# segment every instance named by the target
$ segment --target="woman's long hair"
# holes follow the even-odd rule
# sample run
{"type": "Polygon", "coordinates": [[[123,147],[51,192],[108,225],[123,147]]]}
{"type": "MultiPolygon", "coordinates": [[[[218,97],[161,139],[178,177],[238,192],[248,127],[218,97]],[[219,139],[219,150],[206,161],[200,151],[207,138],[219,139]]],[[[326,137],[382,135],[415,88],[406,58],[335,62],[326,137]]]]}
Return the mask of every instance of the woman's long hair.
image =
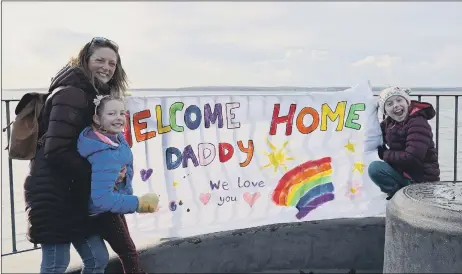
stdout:
{"type": "Polygon", "coordinates": [[[109,48],[113,50],[116,54],[117,58],[117,63],[115,71],[113,76],[107,84],[110,88],[111,94],[116,97],[124,97],[128,88],[128,79],[126,74],[123,68],[120,56],[118,50],[117,46],[115,46],[108,40],[106,41],[92,41],[87,43],[79,52],[77,57],[72,57],[67,65],[74,67],[79,68],[86,74],[90,81],[96,89],[95,81],[100,81],[93,76],[88,67],[88,63],[89,59],[97,48],[109,48]]]}

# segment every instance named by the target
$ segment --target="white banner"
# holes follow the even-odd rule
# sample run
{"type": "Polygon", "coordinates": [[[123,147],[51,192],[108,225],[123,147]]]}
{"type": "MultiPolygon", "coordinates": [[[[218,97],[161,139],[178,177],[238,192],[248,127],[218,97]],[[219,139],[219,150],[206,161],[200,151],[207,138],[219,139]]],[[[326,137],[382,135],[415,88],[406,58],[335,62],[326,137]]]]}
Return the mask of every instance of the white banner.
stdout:
{"type": "Polygon", "coordinates": [[[148,234],[157,237],[180,237],[278,223],[338,218],[375,216],[385,214],[385,197],[369,178],[367,170],[370,162],[378,159],[376,147],[381,144],[381,134],[378,120],[376,103],[369,85],[365,84],[339,92],[312,92],[301,95],[196,96],[156,98],[152,97],[128,97],[127,102],[130,113],[130,136],[133,146],[135,176],[133,180],[134,194],[139,195],[153,191],[160,195],[161,210],[154,214],[137,214],[127,215],[132,235],[140,236],[148,234]]]}

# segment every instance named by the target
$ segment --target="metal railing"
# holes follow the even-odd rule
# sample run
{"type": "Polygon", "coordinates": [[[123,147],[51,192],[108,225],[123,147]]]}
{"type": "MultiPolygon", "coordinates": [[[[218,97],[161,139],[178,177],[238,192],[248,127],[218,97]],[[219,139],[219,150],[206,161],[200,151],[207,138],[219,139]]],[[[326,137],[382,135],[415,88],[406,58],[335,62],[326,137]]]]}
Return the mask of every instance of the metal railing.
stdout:
{"type": "MultiPolygon", "coordinates": [[[[453,180],[444,180],[447,182],[457,182],[458,154],[458,141],[459,97],[462,97],[462,91],[443,91],[439,92],[413,92],[412,97],[420,102],[423,97],[428,97],[435,98],[434,106],[436,110],[435,125],[434,129],[435,135],[436,148],[440,148],[440,98],[453,98],[454,102],[454,123],[453,146],[454,155],[453,170],[453,180]]],[[[194,95],[194,93],[212,95],[250,95],[248,93],[262,95],[267,94],[272,91],[273,95],[276,91],[282,92],[286,88],[245,88],[245,91],[240,88],[234,88],[239,90],[220,89],[208,90],[204,92],[204,89],[135,89],[134,92],[153,91],[153,95],[161,97],[167,96],[194,95]]],[[[41,248],[36,245],[33,248],[17,250],[16,231],[16,226],[14,200],[14,189],[13,162],[11,158],[8,158],[9,185],[10,191],[9,190],[10,207],[12,251],[1,255],[2,257],[5,256],[33,250],[41,248]]],[[[5,104],[6,118],[6,125],[10,125],[12,118],[10,108],[12,102],[18,102],[18,99],[2,99],[2,104],[5,104]]],[[[286,90],[291,94],[303,92],[309,92],[310,89],[299,90],[291,88],[286,90]]],[[[7,140],[10,140],[11,128],[7,126],[6,130],[7,140]]],[[[439,152],[439,158],[450,156],[448,155],[441,155],[439,152]]],[[[375,91],[373,95],[377,96],[379,92],[375,91]]],[[[340,90],[344,88],[336,88],[340,90]]]]}

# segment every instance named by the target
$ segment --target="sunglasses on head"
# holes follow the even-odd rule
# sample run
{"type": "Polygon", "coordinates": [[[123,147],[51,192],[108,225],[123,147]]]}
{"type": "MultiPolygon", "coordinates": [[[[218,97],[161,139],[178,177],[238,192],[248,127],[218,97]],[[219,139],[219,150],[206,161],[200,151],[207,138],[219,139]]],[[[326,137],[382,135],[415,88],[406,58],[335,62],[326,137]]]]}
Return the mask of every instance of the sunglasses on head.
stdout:
{"type": "Polygon", "coordinates": [[[114,47],[117,52],[119,48],[119,47],[115,42],[106,38],[102,37],[95,37],[91,40],[91,44],[98,44],[107,43],[114,47]]]}

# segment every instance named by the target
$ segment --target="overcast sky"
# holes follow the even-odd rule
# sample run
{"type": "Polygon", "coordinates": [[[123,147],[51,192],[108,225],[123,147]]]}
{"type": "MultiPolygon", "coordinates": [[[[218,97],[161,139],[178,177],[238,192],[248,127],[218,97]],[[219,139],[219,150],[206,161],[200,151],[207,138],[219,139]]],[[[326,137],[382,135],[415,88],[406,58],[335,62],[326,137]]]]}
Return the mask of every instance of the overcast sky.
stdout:
{"type": "Polygon", "coordinates": [[[180,2],[176,3],[134,2],[96,2],[51,2],[45,3],[3,2],[2,15],[2,64],[3,88],[47,87],[51,77],[93,36],[104,36],[119,43],[123,64],[133,88],[231,85],[268,86],[345,86],[369,79],[374,86],[393,84],[412,86],[462,86],[462,3],[440,3],[434,2],[412,3],[342,3],[297,2],[293,3],[273,2],[252,3],[238,2],[180,2]]]}

